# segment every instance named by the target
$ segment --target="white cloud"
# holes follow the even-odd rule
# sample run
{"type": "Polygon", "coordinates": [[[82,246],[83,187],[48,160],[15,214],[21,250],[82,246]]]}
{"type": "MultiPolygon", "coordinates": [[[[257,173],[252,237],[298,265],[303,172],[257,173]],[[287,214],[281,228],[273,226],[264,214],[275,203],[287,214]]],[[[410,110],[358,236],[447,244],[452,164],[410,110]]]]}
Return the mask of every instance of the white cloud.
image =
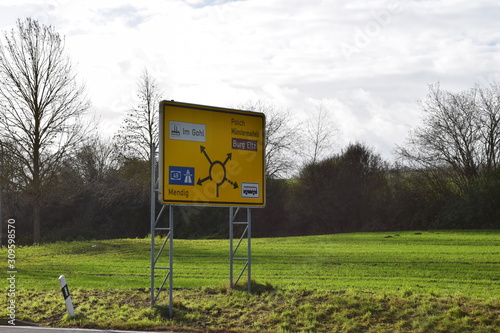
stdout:
{"type": "Polygon", "coordinates": [[[107,129],[115,130],[119,127],[122,115],[134,104],[136,82],[144,68],[148,68],[162,86],[166,98],[196,103],[229,106],[251,100],[264,99],[294,111],[299,118],[320,102],[331,108],[340,131],[342,144],[359,141],[367,143],[389,158],[395,143],[402,144],[407,132],[406,124],[413,125],[418,121],[419,109],[417,100],[425,98],[428,84],[440,81],[444,89],[463,90],[478,82],[484,84],[500,77],[497,65],[500,59],[500,32],[497,27],[500,9],[495,1],[472,1],[458,0],[418,1],[387,0],[339,2],[335,1],[267,0],[236,1],[202,0],[156,0],[152,1],[94,0],[86,1],[56,0],[32,1],[14,0],[0,3],[0,30],[11,29],[17,18],[31,16],[54,26],[66,39],[68,50],[78,69],[79,76],[86,82],[88,94],[107,129]]]}

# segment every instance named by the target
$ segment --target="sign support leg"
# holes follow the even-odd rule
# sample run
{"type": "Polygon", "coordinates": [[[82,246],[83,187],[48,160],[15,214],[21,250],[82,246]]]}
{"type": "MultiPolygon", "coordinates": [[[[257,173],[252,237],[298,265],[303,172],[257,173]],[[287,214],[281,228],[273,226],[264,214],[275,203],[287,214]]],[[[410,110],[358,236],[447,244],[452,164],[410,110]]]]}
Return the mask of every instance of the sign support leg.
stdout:
{"type": "Polygon", "coordinates": [[[157,177],[155,155],[155,145],[152,146],[151,177],[151,242],[150,285],[150,305],[152,309],[164,288],[165,285],[168,281],[169,303],[168,305],[170,318],[173,316],[173,223],[173,205],[163,205],[157,217],[156,214],[156,193],[157,177]],[[167,243],[169,243],[168,249],[169,255],[168,266],[161,266],[158,262],[162,253],[166,247],[167,243]],[[167,206],[169,211],[168,222],[168,227],[159,227],[158,223],[164,212],[167,206]],[[167,271],[159,287],[155,289],[155,284],[156,270],[160,270],[167,271]],[[162,232],[166,232],[167,234],[161,246],[156,251],[156,236],[162,232]]]}
{"type": "Polygon", "coordinates": [[[156,163],[155,158],[156,148],[154,142],[151,147],[150,157],[151,161],[151,186],[150,209],[150,227],[151,239],[150,262],[150,305],[152,309],[155,303],[154,286],[154,280],[155,272],[154,274],[155,258],[155,237],[156,215],[156,178],[157,180],[156,171],[156,163]]]}
{"type": "Polygon", "coordinates": [[[168,281],[169,305],[168,303],[170,317],[173,317],[173,230],[173,226],[174,222],[173,217],[173,206],[169,205],[169,206],[164,205],[161,210],[157,218],[151,231],[152,232],[151,249],[151,307],[153,308],[161,293],[164,289],[165,285],[168,281]],[[158,227],[157,223],[165,210],[168,206],[169,214],[169,227],[158,227]],[[160,270],[167,271],[160,285],[155,289],[155,279],[157,270],[162,271],[160,270]],[[157,251],[155,245],[157,232],[162,232],[160,231],[167,232],[167,234],[157,251]],[[168,262],[167,266],[163,266],[158,263],[164,250],[169,252],[168,262]],[[169,244],[167,248],[167,243],[169,244]]]}
{"type": "Polygon", "coordinates": [[[237,221],[237,217],[240,212],[240,207],[235,208],[230,206],[229,212],[230,226],[229,224],[230,252],[230,277],[229,275],[230,283],[230,288],[234,289],[246,270],[247,272],[247,291],[251,293],[251,209],[246,207],[246,221],[237,221]],[[237,256],[237,252],[246,236],[247,242],[247,251],[246,256],[240,257],[237,256]],[[245,227],[236,243],[234,239],[235,233],[235,228],[238,224],[245,227]],[[242,262],[244,263],[243,267],[236,278],[234,277],[235,263],[242,262]]]}

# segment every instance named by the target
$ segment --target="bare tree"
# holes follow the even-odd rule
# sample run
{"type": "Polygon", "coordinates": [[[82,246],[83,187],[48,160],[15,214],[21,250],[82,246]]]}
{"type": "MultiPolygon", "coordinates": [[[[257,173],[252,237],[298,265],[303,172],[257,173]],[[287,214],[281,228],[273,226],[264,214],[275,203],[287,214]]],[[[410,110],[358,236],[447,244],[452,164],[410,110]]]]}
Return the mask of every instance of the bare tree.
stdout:
{"type": "Polygon", "coordinates": [[[500,161],[500,90],[498,85],[493,85],[489,88],[485,89],[478,86],[466,91],[458,93],[453,93],[441,90],[439,84],[430,85],[430,90],[426,100],[422,102],[424,114],[423,125],[411,131],[406,147],[397,147],[400,156],[420,167],[435,170],[450,170],[462,180],[466,182],[475,178],[483,171],[495,168],[500,161]]]}
{"type": "Polygon", "coordinates": [[[18,19],[15,29],[5,33],[3,41],[0,45],[0,128],[2,139],[9,142],[9,154],[19,162],[20,167],[17,181],[26,190],[33,205],[34,243],[41,242],[41,210],[43,191],[57,171],[63,161],[85,137],[88,127],[82,126],[81,117],[91,105],[84,96],[84,86],[76,84],[76,77],[70,61],[64,51],[64,39],[50,26],[41,25],[38,21],[29,18],[23,21],[18,19]]]}
{"type": "Polygon", "coordinates": [[[302,143],[299,126],[294,124],[291,112],[277,107],[264,101],[260,100],[256,102],[250,101],[243,104],[237,107],[240,109],[264,113],[266,116],[266,124],[265,128],[266,136],[265,147],[266,169],[266,176],[270,178],[279,178],[289,176],[295,171],[298,165],[298,157],[302,149],[302,143]]]}
{"type": "Polygon", "coordinates": [[[480,134],[482,145],[483,155],[484,153],[482,164],[487,170],[492,170],[497,168],[500,164],[500,86],[496,83],[492,83],[488,89],[483,89],[476,85],[479,95],[479,106],[480,112],[477,120],[481,126],[480,134]]]}
{"type": "Polygon", "coordinates": [[[152,143],[158,144],[159,127],[158,129],[158,111],[162,93],[156,81],[147,70],[144,70],[137,84],[137,95],[139,99],[139,105],[129,110],[116,138],[120,149],[125,158],[135,158],[148,161],[150,160],[151,148],[152,143]]]}
{"type": "Polygon", "coordinates": [[[311,163],[316,163],[320,159],[324,158],[326,153],[332,148],[334,136],[336,135],[337,130],[334,128],[329,110],[325,108],[324,104],[319,104],[314,111],[309,113],[309,117],[306,124],[306,132],[305,134],[308,145],[312,148],[305,150],[307,161],[311,163]]]}
{"type": "Polygon", "coordinates": [[[119,168],[116,150],[111,142],[105,141],[97,135],[92,135],[80,149],[76,153],[73,163],[76,167],[80,175],[84,182],[90,184],[102,181],[107,177],[112,170],[115,170],[119,168]]]}

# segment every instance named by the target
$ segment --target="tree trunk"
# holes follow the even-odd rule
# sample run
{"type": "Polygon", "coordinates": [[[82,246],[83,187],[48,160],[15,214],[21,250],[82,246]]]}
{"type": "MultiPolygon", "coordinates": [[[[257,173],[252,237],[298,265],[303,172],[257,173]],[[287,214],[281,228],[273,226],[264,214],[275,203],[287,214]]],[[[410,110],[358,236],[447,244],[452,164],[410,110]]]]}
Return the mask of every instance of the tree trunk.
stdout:
{"type": "Polygon", "coordinates": [[[40,199],[41,198],[37,197],[34,202],[33,221],[34,228],[33,231],[33,240],[34,244],[38,244],[41,243],[41,204],[40,199]]]}

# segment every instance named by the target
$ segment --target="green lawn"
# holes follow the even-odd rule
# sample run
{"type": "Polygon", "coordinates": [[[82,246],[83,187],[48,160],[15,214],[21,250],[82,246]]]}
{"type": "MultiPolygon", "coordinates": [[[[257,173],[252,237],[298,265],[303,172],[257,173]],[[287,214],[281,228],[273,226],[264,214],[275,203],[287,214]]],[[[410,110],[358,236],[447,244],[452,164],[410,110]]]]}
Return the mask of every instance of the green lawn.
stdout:
{"type": "MultiPolygon", "coordinates": [[[[328,290],[342,290],[348,288],[382,291],[401,290],[440,294],[455,294],[478,297],[500,296],[500,231],[434,231],[430,232],[360,233],[301,237],[253,239],[252,246],[253,263],[252,270],[252,279],[284,288],[316,288],[328,290]]],[[[106,289],[149,288],[150,239],[121,239],[111,240],[47,244],[42,246],[21,247],[17,249],[18,285],[20,289],[38,289],[47,290],[57,288],[59,275],[66,274],[70,287],[87,289],[106,289]]],[[[228,255],[228,240],[174,240],[174,286],[181,288],[206,287],[219,287],[227,284],[229,272],[228,255]]]]}
{"type": "MultiPolygon", "coordinates": [[[[174,240],[174,319],[167,318],[161,309],[149,309],[150,239],[128,239],[70,242],[18,247],[16,253],[17,318],[39,322],[46,325],[133,329],[150,328],[214,330],[298,331],[379,332],[457,332],[464,331],[491,332],[500,325],[500,230],[491,231],[431,231],[360,233],[281,238],[259,238],[252,241],[253,258],[252,277],[258,283],[269,286],[266,292],[251,295],[227,290],[229,270],[229,240],[174,240]],[[74,320],[66,317],[58,280],[61,274],[66,276],[78,316],[74,320]]],[[[6,317],[7,297],[1,297],[0,316],[6,317]]],[[[7,249],[0,252],[5,259],[4,272],[7,272],[7,249]]]]}

